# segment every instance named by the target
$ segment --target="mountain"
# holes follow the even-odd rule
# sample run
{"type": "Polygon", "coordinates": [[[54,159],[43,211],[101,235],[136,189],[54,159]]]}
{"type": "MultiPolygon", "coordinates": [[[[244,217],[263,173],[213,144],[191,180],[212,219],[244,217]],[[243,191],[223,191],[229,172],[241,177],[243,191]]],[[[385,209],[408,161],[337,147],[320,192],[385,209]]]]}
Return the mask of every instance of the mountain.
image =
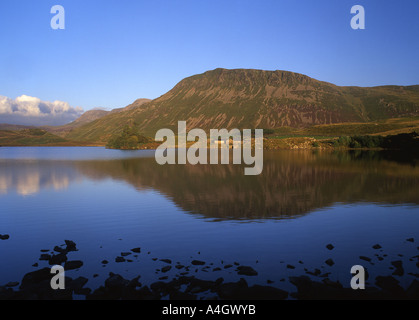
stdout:
{"type": "Polygon", "coordinates": [[[153,136],[157,130],[164,128],[177,129],[177,121],[186,119],[188,128],[202,128],[208,130],[212,128],[279,128],[284,126],[302,128],[315,125],[354,122],[366,122],[375,120],[419,115],[419,85],[411,86],[343,87],[311,78],[305,75],[286,71],[270,71],[247,69],[217,69],[189,77],[179,82],[172,90],[152,101],[136,101],[119,112],[108,114],[100,118],[71,130],[66,137],[75,141],[91,141],[104,143],[114,134],[119,132],[126,123],[136,124],[141,132],[153,136]]]}
{"type": "Polygon", "coordinates": [[[84,113],[78,118],[72,122],[61,126],[45,126],[41,128],[44,129],[52,133],[62,137],[66,137],[71,131],[77,128],[90,123],[107,115],[118,113],[124,111],[130,110],[134,104],[137,105],[151,101],[150,99],[137,99],[134,103],[126,107],[122,108],[116,108],[109,111],[98,109],[89,110],[84,113]]]}
{"type": "Polygon", "coordinates": [[[82,142],[78,142],[70,141],[66,139],[53,134],[45,130],[39,128],[35,128],[25,129],[19,128],[19,130],[0,130],[0,146],[70,146],[91,145],[82,142]]]}

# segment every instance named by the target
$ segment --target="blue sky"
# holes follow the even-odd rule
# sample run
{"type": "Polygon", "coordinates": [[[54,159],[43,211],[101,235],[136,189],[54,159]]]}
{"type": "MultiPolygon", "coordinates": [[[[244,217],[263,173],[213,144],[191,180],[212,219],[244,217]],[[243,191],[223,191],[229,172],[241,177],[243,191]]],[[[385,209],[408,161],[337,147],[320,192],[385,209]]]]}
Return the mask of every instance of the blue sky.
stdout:
{"type": "Polygon", "coordinates": [[[137,98],[156,98],[169,90],[183,78],[217,68],[250,68],[270,70],[286,70],[302,73],[317,79],[342,85],[372,86],[389,84],[408,85],[419,84],[419,0],[394,1],[382,0],[285,0],[257,1],[239,0],[151,0],[145,1],[123,0],[116,1],[46,0],[1,0],[0,8],[0,95],[12,99],[22,95],[36,97],[43,101],[63,101],[74,107],[80,107],[86,110],[96,107],[113,108],[126,106],[137,98]],[[351,7],[357,4],[363,5],[366,12],[366,30],[351,30],[351,7]],[[51,7],[58,4],[65,8],[65,30],[54,30],[50,27],[51,7]]]}

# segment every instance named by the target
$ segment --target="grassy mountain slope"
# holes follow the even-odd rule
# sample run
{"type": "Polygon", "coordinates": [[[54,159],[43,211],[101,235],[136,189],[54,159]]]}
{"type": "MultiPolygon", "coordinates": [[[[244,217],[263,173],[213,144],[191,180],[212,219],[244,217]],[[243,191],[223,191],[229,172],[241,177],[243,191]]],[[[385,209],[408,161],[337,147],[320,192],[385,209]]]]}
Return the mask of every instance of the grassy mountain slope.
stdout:
{"type": "Polygon", "coordinates": [[[153,136],[158,129],[165,128],[176,129],[178,120],[186,120],[189,129],[199,127],[207,130],[211,128],[275,128],[286,127],[302,128],[317,125],[352,122],[359,123],[403,116],[407,117],[419,115],[419,86],[386,86],[366,88],[356,87],[341,87],[325,82],[319,81],[301,74],[284,71],[271,71],[238,69],[234,70],[216,69],[183,80],[167,93],[157,99],[144,103],[135,102],[120,112],[108,115],[74,129],[67,136],[70,140],[105,142],[114,134],[119,132],[125,124],[135,123],[142,133],[153,136]]]}
{"type": "Polygon", "coordinates": [[[74,142],[63,138],[41,129],[23,129],[21,130],[0,130],[0,146],[76,146],[85,145],[84,143],[74,142]]]}

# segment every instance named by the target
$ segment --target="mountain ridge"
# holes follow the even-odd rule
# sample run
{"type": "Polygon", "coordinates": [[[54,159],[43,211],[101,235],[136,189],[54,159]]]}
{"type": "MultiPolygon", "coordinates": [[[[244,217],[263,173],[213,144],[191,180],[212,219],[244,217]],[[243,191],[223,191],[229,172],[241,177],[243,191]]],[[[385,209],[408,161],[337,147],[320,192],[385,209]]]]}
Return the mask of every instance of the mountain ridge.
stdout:
{"type": "Polygon", "coordinates": [[[86,141],[105,142],[114,134],[118,133],[125,124],[135,125],[143,133],[153,136],[158,129],[165,128],[176,130],[178,120],[186,120],[188,128],[201,128],[205,130],[212,128],[252,128],[308,127],[315,125],[351,122],[365,122],[384,119],[419,115],[419,85],[407,86],[388,85],[371,87],[339,86],[312,78],[303,74],[279,70],[271,71],[252,69],[224,69],[218,68],[199,74],[190,76],[182,80],[166,93],[151,101],[136,101],[119,112],[105,116],[71,130],[66,137],[76,141],[86,141]]]}

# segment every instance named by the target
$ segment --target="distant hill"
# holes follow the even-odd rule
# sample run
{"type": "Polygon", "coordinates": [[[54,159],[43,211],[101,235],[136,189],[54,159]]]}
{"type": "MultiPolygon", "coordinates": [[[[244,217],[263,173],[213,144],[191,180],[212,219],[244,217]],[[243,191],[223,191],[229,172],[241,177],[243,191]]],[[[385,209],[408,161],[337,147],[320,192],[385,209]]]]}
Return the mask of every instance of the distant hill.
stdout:
{"type": "MultiPolygon", "coordinates": [[[[44,129],[52,133],[62,137],[66,137],[71,131],[77,128],[90,123],[107,115],[113,114],[128,110],[132,108],[132,104],[124,108],[116,108],[109,111],[98,109],[89,110],[84,113],[78,118],[72,122],[61,126],[45,126],[41,128],[44,129]]],[[[134,103],[137,105],[151,101],[150,99],[137,99],[134,103]]]]}
{"type": "Polygon", "coordinates": [[[419,85],[411,86],[341,87],[330,83],[317,80],[301,74],[285,71],[270,71],[243,69],[228,70],[224,69],[217,69],[189,77],[181,81],[171,90],[157,99],[150,101],[139,100],[117,112],[111,112],[88,123],[77,125],[65,137],[75,141],[91,141],[105,143],[114,134],[120,132],[125,124],[135,124],[142,133],[153,136],[158,129],[165,128],[176,129],[178,120],[186,120],[189,129],[199,127],[207,130],[211,128],[257,128],[274,129],[284,127],[303,128],[315,125],[355,122],[360,123],[384,119],[419,115],[419,85]]]}
{"type": "Polygon", "coordinates": [[[7,124],[1,123],[0,126],[0,130],[19,130],[35,128],[34,126],[21,125],[11,124],[7,124]]]}
{"type": "Polygon", "coordinates": [[[34,128],[32,129],[25,129],[10,131],[12,130],[0,130],[0,146],[70,146],[89,145],[84,143],[70,141],[46,131],[38,128],[34,128]]]}

